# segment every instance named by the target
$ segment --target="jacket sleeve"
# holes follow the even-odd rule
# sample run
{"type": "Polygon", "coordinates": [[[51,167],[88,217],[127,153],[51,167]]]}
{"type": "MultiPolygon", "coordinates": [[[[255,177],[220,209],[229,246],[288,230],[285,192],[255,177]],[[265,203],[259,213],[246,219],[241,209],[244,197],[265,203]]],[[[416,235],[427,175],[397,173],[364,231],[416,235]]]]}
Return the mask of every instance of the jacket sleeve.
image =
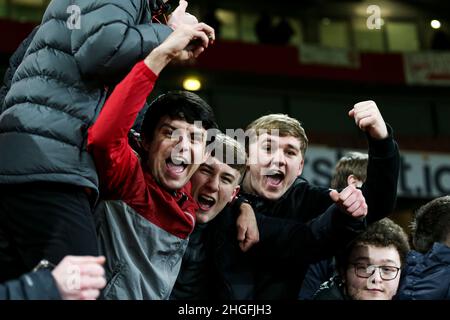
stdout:
{"type": "Polygon", "coordinates": [[[0,300],[57,300],[62,299],[60,295],[53,277],[49,270],[40,270],[40,271],[29,273],[24,275],[18,279],[9,281],[3,284],[0,284],[0,300]]]}
{"type": "Polygon", "coordinates": [[[98,0],[94,1],[74,0],[72,4],[80,6],[81,11],[80,28],[72,30],[71,39],[72,52],[81,71],[82,75],[108,82],[117,77],[122,78],[137,61],[141,60],[166,39],[171,32],[171,28],[163,24],[153,23],[139,24],[142,15],[146,13],[145,1],[139,0],[98,0]]]}
{"type": "Polygon", "coordinates": [[[99,176],[102,193],[107,197],[120,198],[124,200],[128,198],[136,199],[136,194],[144,182],[139,160],[128,143],[128,133],[133,125],[139,111],[143,107],[148,96],[152,90],[157,77],[144,63],[140,61],[131,71],[122,82],[118,84],[106,102],[96,122],[88,131],[88,150],[92,153],[99,176]]]}
{"type": "Polygon", "coordinates": [[[377,221],[389,215],[394,210],[397,196],[397,187],[399,175],[400,162],[400,158],[398,146],[393,137],[393,129],[388,125],[389,136],[385,139],[381,140],[375,140],[368,137],[369,149],[369,159],[367,171],[367,178],[362,187],[362,191],[367,203],[368,207],[367,221],[369,224],[377,221]]]}
{"type": "Polygon", "coordinates": [[[360,220],[352,218],[341,212],[337,205],[332,205],[321,215],[307,223],[261,215],[256,214],[260,235],[263,235],[257,248],[260,254],[276,258],[297,261],[304,263],[311,263],[316,262],[331,256],[343,248],[349,243],[361,232],[365,229],[366,225],[365,219],[360,220]]]}
{"type": "Polygon", "coordinates": [[[4,104],[5,97],[11,86],[12,79],[16,70],[22,61],[27,50],[30,44],[33,39],[35,34],[39,28],[37,25],[33,30],[27,37],[19,46],[16,50],[11,57],[9,61],[9,66],[5,73],[3,83],[0,89],[0,114],[3,112],[5,107],[4,104]]]}
{"type": "Polygon", "coordinates": [[[334,266],[333,259],[326,259],[314,264],[309,266],[304,278],[299,294],[299,300],[311,300],[315,294],[322,284],[331,278],[334,272],[334,266]]]}

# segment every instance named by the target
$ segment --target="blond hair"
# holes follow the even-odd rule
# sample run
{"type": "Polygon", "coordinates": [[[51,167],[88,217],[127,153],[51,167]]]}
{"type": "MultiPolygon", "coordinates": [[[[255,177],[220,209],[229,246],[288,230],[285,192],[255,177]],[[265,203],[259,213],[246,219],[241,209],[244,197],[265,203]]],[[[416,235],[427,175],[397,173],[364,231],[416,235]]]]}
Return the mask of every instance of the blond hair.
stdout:
{"type": "Polygon", "coordinates": [[[255,120],[247,126],[246,131],[252,130],[256,131],[257,136],[263,132],[261,131],[269,131],[269,135],[271,131],[277,130],[279,135],[282,137],[291,136],[298,139],[300,142],[300,149],[303,156],[304,156],[308,145],[308,139],[306,135],[305,131],[300,122],[296,119],[289,116],[285,114],[272,114],[263,116],[255,120]]]}

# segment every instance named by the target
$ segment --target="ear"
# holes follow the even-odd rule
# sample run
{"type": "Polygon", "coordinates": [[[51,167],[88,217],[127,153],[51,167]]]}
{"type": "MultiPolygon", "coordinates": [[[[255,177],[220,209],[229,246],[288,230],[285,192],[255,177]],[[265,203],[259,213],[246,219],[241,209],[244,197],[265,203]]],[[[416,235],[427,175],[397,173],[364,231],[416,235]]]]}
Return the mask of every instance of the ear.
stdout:
{"type": "Polygon", "coordinates": [[[208,150],[208,148],[205,148],[204,152],[203,153],[202,163],[205,163],[211,155],[212,151],[213,150],[208,150]]]}
{"type": "Polygon", "coordinates": [[[144,136],[142,139],[142,140],[141,144],[143,149],[148,152],[150,149],[150,144],[144,136]]]}
{"type": "Polygon", "coordinates": [[[238,185],[237,185],[234,190],[231,196],[230,201],[231,202],[236,198],[240,190],[240,186],[238,185]]]}
{"type": "Polygon", "coordinates": [[[347,185],[352,185],[356,187],[361,187],[363,183],[363,182],[352,174],[347,177],[347,185]]]}
{"type": "Polygon", "coordinates": [[[303,156],[300,164],[299,167],[297,174],[297,176],[300,176],[303,170],[304,166],[304,161],[303,156]]]}

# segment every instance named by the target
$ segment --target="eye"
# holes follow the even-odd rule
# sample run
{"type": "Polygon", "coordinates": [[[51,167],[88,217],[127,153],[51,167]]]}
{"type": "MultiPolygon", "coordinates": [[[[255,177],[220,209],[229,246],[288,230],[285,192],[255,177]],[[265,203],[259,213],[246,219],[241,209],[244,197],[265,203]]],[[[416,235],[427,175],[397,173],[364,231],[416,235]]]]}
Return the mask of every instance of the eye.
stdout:
{"type": "Polygon", "coordinates": [[[397,269],[396,267],[388,266],[382,266],[381,268],[384,273],[394,273],[398,270],[397,269]]]}
{"type": "Polygon", "coordinates": [[[230,178],[226,177],[222,177],[221,179],[223,183],[227,184],[231,184],[232,182],[232,180],[230,178]]]}
{"type": "Polygon", "coordinates": [[[167,137],[172,138],[173,132],[173,130],[168,128],[164,128],[162,131],[162,134],[167,137]]]}
{"type": "Polygon", "coordinates": [[[272,151],[272,146],[269,144],[264,144],[262,147],[263,150],[269,153],[270,152],[272,151]]]}
{"type": "Polygon", "coordinates": [[[285,153],[289,156],[292,157],[297,156],[297,152],[296,152],[292,150],[289,150],[285,153]]]}
{"type": "Polygon", "coordinates": [[[200,167],[199,171],[204,174],[208,175],[211,174],[211,170],[206,167],[200,167]]]}

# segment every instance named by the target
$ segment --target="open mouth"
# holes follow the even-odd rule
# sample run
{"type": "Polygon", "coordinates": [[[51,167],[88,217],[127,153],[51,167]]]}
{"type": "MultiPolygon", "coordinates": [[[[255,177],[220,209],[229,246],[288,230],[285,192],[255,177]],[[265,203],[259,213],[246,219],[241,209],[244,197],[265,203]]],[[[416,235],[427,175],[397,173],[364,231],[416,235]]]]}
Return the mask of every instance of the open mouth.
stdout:
{"type": "Polygon", "coordinates": [[[207,211],[209,210],[215,205],[216,201],[215,199],[209,196],[205,195],[199,195],[198,198],[198,202],[199,206],[202,211],[207,211]]]}
{"type": "Polygon", "coordinates": [[[284,173],[278,170],[270,172],[267,175],[266,173],[267,184],[270,184],[268,185],[276,187],[278,186],[282,183],[285,177],[284,173]]]}
{"type": "Polygon", "coordinates": [[[174,158],[168,157],[170,158],[166,159],[166,165],[169,171],[174,174],[178,175],[184,172],[188,165],[186,160],[182,158],[174,158]]]}

